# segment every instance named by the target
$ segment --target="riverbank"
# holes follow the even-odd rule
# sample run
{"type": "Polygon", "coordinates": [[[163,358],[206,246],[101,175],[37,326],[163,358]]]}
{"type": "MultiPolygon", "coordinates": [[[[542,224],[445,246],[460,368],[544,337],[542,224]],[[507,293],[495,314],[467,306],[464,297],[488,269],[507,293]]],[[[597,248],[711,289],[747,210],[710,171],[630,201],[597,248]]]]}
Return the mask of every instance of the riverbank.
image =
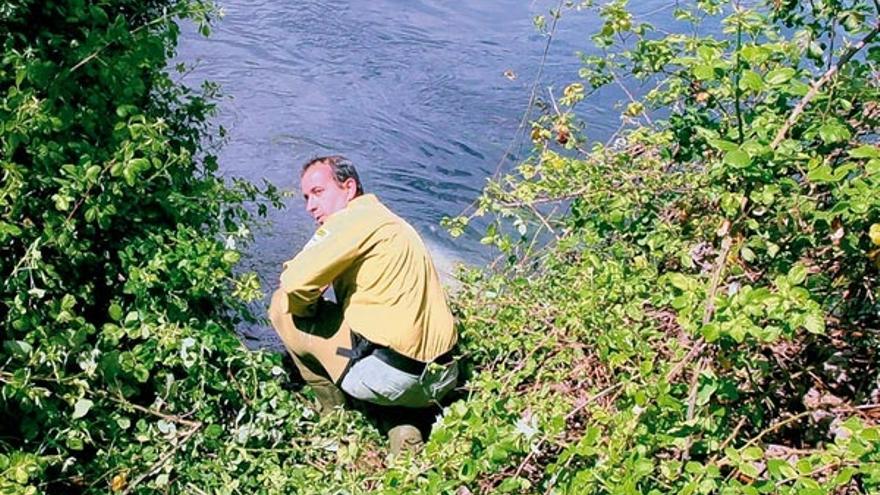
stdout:
{"type": "Polygon", "coordinates": [[[27,3],[2,12],[10,37],[1,66],[5,181],[0,192],[3,343],[0,354],[0,493],[449,493],[874,493],[880,490],[880,380],[877,313],[880,294],[880,150],[874,140],[880,126],[880,90],[875,75],[880,26],[875,5],[683,3],[677,17],[696,26],[680,33],[654,31],[614,1],[583,12],[567,8],[556,15],[595,15],[602,23],[593,40],[602,50],[530,125],[531,154],[484,189],[476,212],[447,222],[453,232],[484,217],[489,224],[483,240],[503,255],[495,268],[464,271],[452,305],[460,326],[465,382],[438,419],[424,451],[387,463],[384,440],[359,413],[345,410],[319,419],[310,390],[293,384],[279,354],[246,350],[233,331],[261,291],[256,274],[235,274],[256,204],[278,205],[277,191],[223,180],[209,151],[212,92],[192,94],[165,75],[167,50],[178,41],[173,18],[191,18],[207,27],[214,10],[197,1],[142,6],[119,0],[112,14],[99,5],[27,3]],[[591,142],[580,130],[581,103],[598,87],[650,83],[644,98],[621,105],[621,129],[609,144],[591,142]],[[728,33],[699,35],[702,21],[728,26],[728,33]],[[796,33],[810,28],[817,40],[836,39],[835,46],[807,43],[796,33]]]}

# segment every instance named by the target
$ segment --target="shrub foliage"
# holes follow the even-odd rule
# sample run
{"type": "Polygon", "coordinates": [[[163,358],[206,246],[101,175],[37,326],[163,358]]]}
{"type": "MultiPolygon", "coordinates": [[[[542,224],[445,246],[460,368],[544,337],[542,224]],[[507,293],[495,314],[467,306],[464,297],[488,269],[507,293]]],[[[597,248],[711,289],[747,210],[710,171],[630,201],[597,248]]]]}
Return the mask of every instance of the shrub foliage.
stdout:
{"type": "Polygon", "coordinates": [[[448,221],[454,232],[476,215],[492,214],[498,219],[483,241],[500,247],[510,266],[502,275],[482,275],[463,307],[474,355],[487,367],[477,375],[474,386],[499,398],[461,412],[460,421],[490,423],[510,441],[485,444],[488,432],[472,438],[487,449],[475,464],[481,490],[574,493],[873,493],[880,489],[880,371],[878,367],[880,224],[880,151],[877,145],[880,3],[863,1],[749,2],[699,0],[669,7],[681,29],[665,33],[634,16],[623,1],[571,5],[598,14],[604,22],[583,62],[579,80],[546,100],[547,113],[532,123],[533,154],[511,173],[491,182],[472,214],[448,221]],[[604,145],[587,139],[590,121],[579,118],[578,102],[600,91],[622,95],[620,130],[604,145]],[[548,246],[535,250],[533,239],[551,238],[548,246]]]}
{"type": "Polygon", "coordinates": [[[4,53],[0,68],[0,138],[3,181],[0,190],[0,321],[0,493],[352,493],[372,491],[383,493],[876,493],[880,488],[880,373],[878,369],[880,230],[880,149],[877,145],[880,6],[875,1],[833,0],[751,2],[695,0],[669,6],[681,29],[661,32],[632,14],[624,1],[568,3],[536,23],[549,37],[567,15],[597,15],[604,21],[576,81],[542,101],[545,112],[532,123],[533,153],[508,174],[491,181],[471,213],[447,222],[454,234],[479,214],[493,219],[483,241],[501,250],[496,269],[466,271],[455,299],[469,371],[464,397],[446,407],[424,451],[386,467],[378,434],[355,412],[341,412],[319,420],[301,393],[293,393],[279,356],[245,350],[232,331],[260,290],[254,276],[233,271],[255,216],[276,200],[275,191],[220,178],[211,151],[223,134],[209,126],[216,88],[187,89],[165,70],[177,42],[177,19],[192,18],[206,31],[214,8],[201,0],[26,1],[0,3],[4,53]],[[608,143],[592,142],[580,102],[594,94],[622,94],[620,128],[608,143]]]}

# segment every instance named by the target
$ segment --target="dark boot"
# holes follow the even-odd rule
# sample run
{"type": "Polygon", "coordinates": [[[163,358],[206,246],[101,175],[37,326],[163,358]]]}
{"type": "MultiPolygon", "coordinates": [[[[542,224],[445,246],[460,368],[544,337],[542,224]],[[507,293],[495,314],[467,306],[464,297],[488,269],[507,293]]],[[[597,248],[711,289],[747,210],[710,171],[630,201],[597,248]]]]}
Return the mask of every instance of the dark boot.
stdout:
{"type": "Polygon", "coordinates": [[[295,364],[306,384],[310,386],[317,400],[316,409],[320,416],[325,416],[333,412],[337,408],[346,405],[346,399],[343,393],[328,377],[312,369],[298,357],[291,354],[295,364]]]}
{"type": "Polygon", "coordinates": [[[423,444],[422,434],[418,428],[412,425],[406,424],[402,424],[391,428],[388,432],[388,436],[390,443],[390,450],[389,454],[392,459],[396,459],[402,452],[415,452],[422,448],[423,444]]]}
{"type": "Polygon", "coordinates": [[[320,416],[325,416],[333,412],[336,408],[344,406],[346,402],[345,396],[341,390],[328,380],[322,382],[314,381],[309,382],[317,400],[317,411],[320,416]]]}

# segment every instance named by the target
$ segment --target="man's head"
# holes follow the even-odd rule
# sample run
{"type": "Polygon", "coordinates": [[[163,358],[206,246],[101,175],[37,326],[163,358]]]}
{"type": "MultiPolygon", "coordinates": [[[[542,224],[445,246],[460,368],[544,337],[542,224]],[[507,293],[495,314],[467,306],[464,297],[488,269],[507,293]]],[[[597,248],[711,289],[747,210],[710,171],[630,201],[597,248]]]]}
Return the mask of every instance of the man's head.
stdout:
{"type": "Polygon", "coordinates": [[[301,175],[301,188],[306,204],[306,210],[319,224],[323,224],[326,217],[346,207],[351,200],[363,194],[363,189],[355,167],[349,160],[341,156],[328,156],[316,158],[306,163],[303,167],[301,175]]]}

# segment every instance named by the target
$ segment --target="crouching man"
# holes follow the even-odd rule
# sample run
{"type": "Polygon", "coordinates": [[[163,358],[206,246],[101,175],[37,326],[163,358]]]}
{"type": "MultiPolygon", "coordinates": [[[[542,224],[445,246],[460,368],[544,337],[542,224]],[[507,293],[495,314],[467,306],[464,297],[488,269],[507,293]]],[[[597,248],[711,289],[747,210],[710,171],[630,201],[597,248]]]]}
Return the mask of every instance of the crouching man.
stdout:
{"type": "MultiPolygon", "coordinates": [[[[304,165],[301,175],[301,187],[308,212],[320,226],[299,254],[284,264],[279,289],[274,293],[269,311],[270,319],[306,382],[313,389],[322,414],[345,403],[345,396],[376,405],[407,408],[401,418],[412,417],[413,412],[432,406],[456,385],[458,370],[453,351],[457,338],[452,316],[429,253],[416,231],[371,194],[365,194],[354,166],[342,156],[328,156],[312,160],[304,165]],[[331,283],[338,303],[328,301],[321,296],[331,283]]],[[[422,434],[410,421],[399,421],[388,430],[392,454],[422,445],[422,434]]]]}

